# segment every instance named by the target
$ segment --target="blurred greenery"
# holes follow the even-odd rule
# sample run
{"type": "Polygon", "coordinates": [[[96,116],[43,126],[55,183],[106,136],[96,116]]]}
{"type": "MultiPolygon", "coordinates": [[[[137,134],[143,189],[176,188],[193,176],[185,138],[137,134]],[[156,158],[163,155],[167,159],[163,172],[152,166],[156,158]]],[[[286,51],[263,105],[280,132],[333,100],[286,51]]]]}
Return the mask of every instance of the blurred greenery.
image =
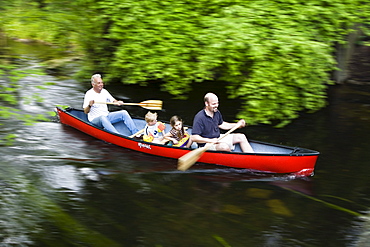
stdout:
{"type": "Polygon", "coordinates": [[[79,72],[86,75],[96,71],[104,72],[106,80],[114,80],[129,84],[137,84],[160,83],[162,89],[179,98],[185,99],[188,93],[200,83],[210,81],[225,84],[230,98],[240,98],[242,102],[238,117],[248,118],[250,124],[262,123],[283,126],[299,116],[302,111],[314,112],[326,105],[326,89],[330,83],[331,73],[337,69],[334,57],[336,43],[345,44],[347,35],[351,33],[355,24],[368,24],[370,11],[369,0],[262,0],[258,1],[232,0],[155,0],[139,1],[117,0],[77,0],[73,1],[47,0],[8,0],[0,9],[2,16],[0,27],[8,36],[12,37],[46,42],[80,55],[84,62],[84,68],[79,72]]]}
{"type": "MultiPolygon", "coordinates": [[[[22,86],[20,80],[26,76],[36,76],[44,73],[37,68],[25,70],[27,69],[20,69],[15,65],[9,64],[5,58],[4,60],[0,60],[0,119],[11,119],[14,121],[20,121],[27,125],[31,125],[37,121],[44,121],[48,119],[42,114],[24,114],[19,108],[19,104],[21,101],[25,104],[30,104],[33,102],[42,102],[43,98],[36,93],[31,94],[31,96],[27,97],[23,97],[19,95],[19,91],[22,90],[22,86]]],[[[16,135],[12,133],[8,133],[6,130],[0,132],[0,145],[11,145],[16,135]]],[[[35,86],[41,89],[43,88],[40,86],[35,86]]]]}

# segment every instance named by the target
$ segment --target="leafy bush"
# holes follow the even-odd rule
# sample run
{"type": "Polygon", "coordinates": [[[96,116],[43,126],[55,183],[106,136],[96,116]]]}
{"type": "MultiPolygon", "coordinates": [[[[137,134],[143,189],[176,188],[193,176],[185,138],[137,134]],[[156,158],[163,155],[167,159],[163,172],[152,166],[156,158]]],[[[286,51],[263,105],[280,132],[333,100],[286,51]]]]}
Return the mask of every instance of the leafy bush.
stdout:
{"type": "Polygon", "coordinates": [[[120,80],[124,83],[145,85],[153,81],[161,81],[164,90],[179,98],[186,98],[188,93],[200,83],[211,80],[226,85],[230,98],[240,98],[244,102],[238,117],[251,118],[250,124],[279,122],[282,126],[298,116],[301,111],[315,111],[325,106],[326,88],[330,81],[331,72],[336,69],[333,46],[337,43],[344,43],[354,24],[369,22],[369,0],[262,0],[256,1],[234,0],[154,0],[140,1],[118,0],[89,0],[63,1],[51,0],[34,2],[44,2],[43,6],[35,5],[37,10],[42,12],[47,20],[52,21],[52,29],[55,37],[64,33],[68,37],[78,37],[73,39],[83,51],[88,67],[88,71],[104,71],[110,79],[120,80]],[[69,34],[66,30],[73,30],[69,34]]]}

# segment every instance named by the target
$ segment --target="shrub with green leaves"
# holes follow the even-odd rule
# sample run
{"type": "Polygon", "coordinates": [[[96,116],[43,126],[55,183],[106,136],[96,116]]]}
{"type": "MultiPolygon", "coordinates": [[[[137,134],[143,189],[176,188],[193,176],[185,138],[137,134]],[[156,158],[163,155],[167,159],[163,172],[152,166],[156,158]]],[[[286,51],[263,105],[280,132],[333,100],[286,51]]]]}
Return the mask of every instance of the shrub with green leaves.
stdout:
{"type": "MultiPolygon", "coordinates": [[[[298,116],[301,111],[315,111],[326,105],[326,90],[332,71],[336,69],[336,63],[334,57],[336,43],[343,43],[355,24],[367,24],[369,20],[369,0],[263,0],[256,1],[242,0],[148,0],[144,1],[114,0],[87,0],[65,1],[49,0],[33,2],[38,12],[43,13],[45,19],[51,21],[53,33],[58,34],[57,25],[66,37],[76,37],[74,40],[83,51],[87,67],[86,72],[103,71],[107,75],[106,80],[119,80],[127,84],[138,84],[145,85],[154,81],[160,81],[164,90],[179,98],[186,98],[188,93],[200,83],[209,80],[226,85],[230,98],[240,98],[243,102],[238,117],[246,117],[251,124],[262,123],[278,123],[282,126],[298,116]]],[[[25,0],[9,0],[13,2],[21,2],[25,0]]],[[[26,27],[32,23],[23,23],[26,27]]]]}
{"type": "Polygon", "coordinates": [[[242,108],[238,116],[247,118],[251,124],[278,122],[282,126],[298,116],[301,111],[315,111],[325,106],[326,88],[330,81],[330,73],[335,69],[334,48],[335,42],[343,42],[354,24],[364,22],[368,17],[368,8],[364,4],[369,1],[317,0],[302,1],[296,0],[286,1],[270,0],[252,1],[232,0],[144,1],[106,0],[99,3],[98,7],[100,14],[97,18],[109,24],[109,30],[104,37],[115,41],[117,45],[110,64],[110,77],[121,78],[123,82],[144,84],[151,80],[163,80],[163,89],[178,97],[186,97],[186,93],[199,83],[208,80],[225,83],[231,98],[239,98],[243,100],[242,108]]]}

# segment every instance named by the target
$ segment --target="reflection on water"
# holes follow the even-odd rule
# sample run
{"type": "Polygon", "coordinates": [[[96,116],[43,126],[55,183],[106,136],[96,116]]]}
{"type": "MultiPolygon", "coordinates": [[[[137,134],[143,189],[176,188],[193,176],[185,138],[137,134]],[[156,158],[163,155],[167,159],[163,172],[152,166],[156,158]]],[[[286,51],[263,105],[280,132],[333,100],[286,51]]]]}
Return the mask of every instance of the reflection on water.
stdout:
{"type": "MultiPolygon", "coordinates": [[[[276,129],[269,126],[250,126],[242,130],[252,139],[314,149],[321,152],[314,176],[309,178],[298,178],[286,175],[266,174],[209,165],[196,165],[186,172],[176,171],[176,161],[130,151],[102,142],[58,122],[56,118],[30,126],[25,126],[13,121],[1,120],[1,131],[18,134],[13,146],[2,146],[2,157],[0,164],[0,245],[49,246],[106,246],[327,246],[351,246],[366,242],[366,235],[370,232],[368,223],[355,215],[364,214],[368,211],[370,187],[368,180],[370,155],[369,120],[369,87],[342,86],[330,89],[331,100],[328,107],[314,114],[306,114],[283,129],[276,129]]],[[[81,108],[84,92],[90,87],[88,80],[78,82],[70,79],[58,79],[51,76],[40,76],[23,78],[21,95],[32,97],[34,92],[43,96],[44,102],[18,105],[27,114],[51,112],[56,104],[69,105],[76,108],[81,108]],[[35,87],[45,82],[53,82],[44,90],[35,87]]],[[[151,98],[164,100],[165,111],[158,114],[165,119],[180,113],[189,125],[193,116],[202,106],[202,94],[208,90],[217,92],[223,90],[209,84],[203,84],[191,97],[189,102],[177,101],[155,88],[144,88],[151,94],[143,96],[143,88],[134,86],[108,85],[112,94],[133,102],[151,98]]],[[[225,119],[234,120],[237,101],[227,101],[220,92],[221,103],[220,108],[225,113],[225,119]]],[[[143,116],[147,111],[137,107],[126,108],[134,115],[143,116]]],[[[27,66],[38,66],[32,60],[27,66]]]]}
{"type": "Polygon", "coordinates": [[[42,217],[36,207],[34,207],[29,199],[31,193],[29,189],[30,185],[30,181],[22,176],[17,174],[14,170],[7,167],[5,170],[3,167],[2,171],[6,171],[11,179],[4,180],[2,175],[1,177],[0,198],[0,246],[26,246],[34,244],[31,236],[40,232],[40,222],[42,217]],[[9,171],[13,171],[13,174],[9,174],[9,171]],[[15,175],[14,178],[10,176],[15,175]]]}
{"type": "Polygon", "coordinates": [[[68,165],[70,166],[53,166],[45,167],[43,172],[46,182],[48,182],[50,186],[54,188],[61,189],[63,188],[68,190],[71,192],[78,192],[82,189],[83,185],[82,181],[79,179],[79,175],[80,175],[76,169],[76,167],[72,166],[68,165]]]}
{"type": "Polygon", "coordinates": [[[370,241],[370,215],[368,210],[367,212],[362,218],[364,222],[363,226],[360,228],[362,228],[361,233],[356,246],[359,247],[365,247],[369,245],[370,241]]]}

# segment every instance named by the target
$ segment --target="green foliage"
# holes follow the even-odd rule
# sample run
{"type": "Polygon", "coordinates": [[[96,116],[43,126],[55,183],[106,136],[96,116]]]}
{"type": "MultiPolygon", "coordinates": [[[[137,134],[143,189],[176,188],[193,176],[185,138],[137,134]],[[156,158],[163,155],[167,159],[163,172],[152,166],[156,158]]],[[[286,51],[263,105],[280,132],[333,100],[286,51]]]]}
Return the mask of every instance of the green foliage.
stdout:
{"type": "Polygon", "coordinates": [[[64,1],[36,1],[10,0],[3,7],[2,18],[0,22],[0,27],[9,37],[25,39],[31,41],[41,41],[50,44],[55,44],[64,50],[77,45],[76,37],[76,33],[78,18],[75,11],[72,13],[67,9],[69,4],[64,1]]]}
{"type": "MultiPolygon", "coordinates": [[[[62,37],[63,43],[75,43],[82,49],[89,72],[100,71],[106,73],[106,80],[119,80],[124,83],[146,85],[152,81],[161,81],[164,90],[179,98],[186,98],[188,93],[200,83],[212,80],[226,84],[230,98],[241,98],[244,102],[238,117],[246,117],[251,124],[279,122],[282,126],[298,116],[301,111],[315,111],[325,106],[326,88],[330,81],[331,72],[336,69],[333,46],[337,43],[343,43],[355,24],[362,23],[369,23],[370,9],[369,0],[353,0],[349,1],[337,0],[267,0],[253,1],[231,0],[155,0],[139,1],[117,0],[89,0],[63,1],[49,0],[47,1],[27,1],[27,11],[19,11],[19,18],[7,18],[6,30],[16,29],[23,25],[30,27],[30,36],[35,35],[32,25],[38,25],[37,29],[49,22],[45,33],[54,37],[43,38],[52,42],[59,40],[55,37],[62,37]],[[36,17],[30,23],[30,16],[36,17]]],[[[8,9],[8,13],[15,13],[21,0],[11,0],[16,10],[8,9]]]]}
{"type": "Polygon", "coordinates": [[[226,83],[230,97],[243,99],[243,105],[238,117],[247,118],[250,123],[271,123],[276,119],[282,126],[298,116],[299,112],[306,110],[315,111],[325,106],[326,87],[330,82],[330,72],[335,70],[334,52],[333,47],[335,42],[343,42],[354,24],[361,21],[368,9],[361,7],[367,1],[354,1],[346,2],[338,0],[330,1],[319,0],[315,1],[230,1],[225,0],[197,1],[152,1],[136,2],[116,0],[100,1],[101,18],[110,19],[110,29],[106,37],[115,40],[118,45],[114,53],[109,72],[112,77],[119,78],[126,83],[138,83],[145,84],[152,80],[163,80],[163,89],[177,96],[183,96],[194,87],[194,83],[210,80],[222,81],[226,83]]]}

